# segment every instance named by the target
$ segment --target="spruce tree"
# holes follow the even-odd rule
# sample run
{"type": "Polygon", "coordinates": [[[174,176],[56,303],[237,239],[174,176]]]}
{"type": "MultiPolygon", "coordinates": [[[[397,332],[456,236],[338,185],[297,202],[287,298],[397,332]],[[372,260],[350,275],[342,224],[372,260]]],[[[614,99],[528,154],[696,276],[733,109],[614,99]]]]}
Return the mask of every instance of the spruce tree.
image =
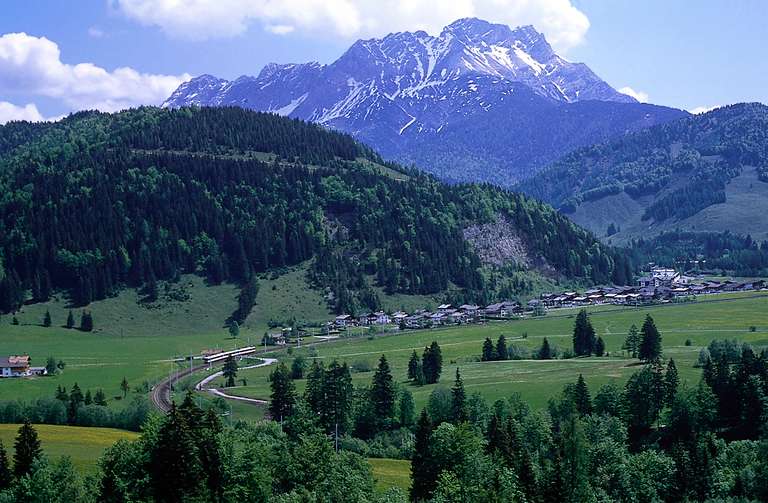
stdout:
{"type": "Polygon", "coordinates": [[[120,388],[123,394],[123,398],[126,398],[128,392],[129,392],[130,388],[129,384],[125,376],[123,378],[120,384],[120,388]]]}
{"type": "Polygon", "coordinates": [[[89,388],[85,393],[83,405],[89,405],[93,404],[93,397],[91,392],[89,388]]]}
{"type": "Polygon", "coordinates": [[[442,370],[442,355],[441,350],[437,342],[433,341],[425,350],[422,359],[422,364],[425,380],[427,384],[433,384],[439,382],[440,375],[442,370]]]}
{"type": "Polygon", "coordinates": [[[628,352],[632,358],[636,358],[640,342],[640,336],[639,331],[636,325],[632,324],[629,330],[626,338],[622,348],[628,352]]]}
{"type": "Polygon", "coordinates": [[[288,369],[282,361],[270,375],[270,379],[271,397],[269,407],[269,411],[271,418],[275,421],[281,422],[292,415],[293,409],[296,402],[296,397],[295,388],[290,376],[288,369]]]}
{"type": "Polygon", "coordinates": [[[423,409],[416,426],[415,437],[414,452],[411,461],[411,487],[410,491],[411,501],[417,502],[430,500],[436,486],[438,473],[436,464],[431,451],[431,437],[433,430],[433,425],[425,409],[423,409]]]}
{"type": "Polygon", "coordinates": [[[68,402],[69,400],[69,396],[67,392],[65,387],[58,385],[57,388],[55,398],[63,402],[68,402]]]}
{"type": "Polygon", "coordinates": [[[98,389],[95,394],[94,397],[94,404],[97,405],[102,406],[106,406],[107,404],[106,397],[104,392],[102,389],[98,389]]]}
{"type": "Polygon", "coordinates": [[[465,389],[460,374],[459,368],[457,366],[455,381],[451,391],[452,396],[451,409],[451,423],[459,424],[468,420],[468,414],[465,389]]]}
{"type": "Polygon", "coordinates": [[[408,363],[408,372],[407,376],[409,380],[415,380],[416,378],[417,367],[421,364],[421,362],[415,350],[414,349],[408,363]]]}
{"type": "Polygon", "coordinates": [[[192,499],[198,494],[201,469],[197,446],[192,433],[184,418],[177,409],[176,405],[172,404],[171,410],[157,433],[156,443],[151,447],[150,458],[150,470],[151,484],[155,500],[159,503],[180,503],[192,499]]]}
{"type": "Polygon", "coordinates": [[[232,338],[237,338],[239,335],[240,331],[240,327],[237,321],[233,320],[232,320],[229,325],[229,333],[232,338]]]}
{"type": "Polygon", "coordinates": [[[226,380],[225,387],[231,387],[235,386],[235,379],[237,375],[238,365],[234,357],[231,355],[227,357],[223,366],[223,376],[226,380]]]}
{"type": "Polygon", "coordinates": [[[426,378],[424,372],[423,365],[420,361],[416,368],[414,381],[418,386],[422,386],[426,384],[426,378]]]}
{"type": "Polygon", "coordinates": [[[401,392],[399,404],[399,422],[401,427],[410,428],[414,427],[415,413],[415,405],[412,393],[407,389],[403,388],[401,392]]]}
{"type": "Polygon", "coordinates": [[[574,400],[576,409],[582,416],[591,414],[592,410],[591,397],[587,386],[582,374],[579,374],[574,390],[574,400]]]}
{"type": "Polygon", "coordinates": [[[14,476],[18,479],[31,472],[34,463],[42,454],[41,444],[36,431],[32,425],[26,420],[23,425],[19,428],[15,442],[14,465],[14,476]]]}
{"type": "Polygon", "coordinates": [[[322,399],[320,403],[320,421],[328,433],[341,435],[345,432],[350,419],[353,389],[349,367],[345,362],[342,366],[335,359],[325,371],[322,390],[322,399]]]}
{"type": "Polygon", "coordinates": [[[45,368],[48,375],[55,375],[57,371],[56,359],[51,356],[50,355],[47,359],[45,368]]]}
{"type": "Polygon", "coordinates": [[[675,397],[679,383],[679,378],[677,369],[674,360],[670,359],[667,365],[665,376],[665,403],[669,406],[671,406],[675,397]]]}
{"type": "Polygon", "coordinates": [[[553,358],[552,351],[548,339],[544,337],[542,344],[538,352],[537,356],[539,360],[548,360],[553,358]]]}
{"type": "Polygon", "coordinates": [[[496,359],[496,355],[495,350],[493,343],[489,337],[484,340],[482,348],[481,361],[492,361],[496,359]]]}
{"type": "Polygon", "coordinates": [[[72,310],[69,310],[68,316],[67,318],[66,325],[65,325],[67,329],[71,329],[74,328],[75,324],[75,319],[72,310]]]}
{"type": "Polygon", "coordinates": [[[508,360],[508,350],[505,336],[503,334],[499,336],[496,345],[495,352],[495,356],[497,360],[508,360]]]}
{"type": "Polygon", "coordinates": [[[81,331],[90,332],[92,331],[94,326],[93,323],[93,318],[91,313],[87,311],[83,311],[81,315],[80,328],[81,331]]]}
{"type": "Polygon", "coordinates": [[[376,429],[386,428],[394,413],[396,397],[394,383],[389,365],[384,354],[380,358],[377,369],[374,374],[369,395],[376,425],[376,429]]]}
{"type": "Polygon", "coordinates": [[[603,337],[597,337],[596,341],[595,342],[594,351],[593,351],[595,356],[604,356],[605,352],[605,344],[602,338],[603,337]]]}
{"type": "Polygon", "coordinates": [[[487,450],[489,454],[496,455],[505,461],[508,466],[512,467],[512,449],[508,429],[505,427],[504,420],[499,411],[495,411],[488,423],[487,440],[488,438],[487,450]]]}
{"type": "Polygon", "coordinates": [[[312,362],[307,378],[304,397],[311,410],[316,413],[320,413],[320,408],[323,398],[324,369],[321,363],[315,358],[312,362]]]}
{"type": "Polygon", "coordinates": [[[0,440],[0,492],[6,489],[10,486],[12,482],[13,476],[7,453],[3,444],[0,440]]]}
{"type": "Polygon", "coordinates": [[[52,323],[52,320],[51,315],[49,310],[46,310],[46,312],[43,319],[43,326],[46,327],[51,327],[52,323]]]}
{"type": "Polygon", "coordinates": [[[84,401],[84,397],[82,392],[78,384],[74,383],[69,395],[68,416],[68,420],[70,424],[75,424],[77,419],[78,409],[82,405],[84,401]]]}
{"type": "Polygon", "coordinates": [[[588,356],[592,354],[595,344],[595,332],[586,310],[582,308],[577,315],[574,326],[573,335],[573,351],[576,356],[588,356]]]}
{"type": "Polygon", "coordinates": [[[638,351],[638,356],[640,360],[647,363],[657,361],[662,356],[661,335],[658,330],[652,317],[647,315],[641,329],[641,340],[638,351]]]}

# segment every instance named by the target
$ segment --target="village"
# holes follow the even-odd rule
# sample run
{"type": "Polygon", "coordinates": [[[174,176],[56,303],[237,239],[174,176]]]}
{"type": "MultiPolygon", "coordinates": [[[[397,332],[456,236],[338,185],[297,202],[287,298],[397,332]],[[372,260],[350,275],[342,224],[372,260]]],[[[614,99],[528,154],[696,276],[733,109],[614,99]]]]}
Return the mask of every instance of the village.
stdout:
{"type": "Polygon", "coordinates": [[[331,334],[354,327],[396,325],[402,330],[421,329],[469,323],[482,323],[488,320],[501,320],[527,316],[541,316],[553,309],[582,307],[607,304],[614,305],[639,306],[651,304],[695,299],[695,296],[761,290],[766,288],[765,280],[758,280],[741,282],[730,280],[718,281],[712,280],[699,282],[670,268],[652,267],[647,275],[640,277],[636,286],[605,287],[592,288],[583,292],[567,291],[556,293],[542,293],[539,298],[530,300],[524,305],[515,300],[508,300],[484,306],[466,304],[458,306],[443,304],[433,311],[423,309],[410,313],[400,311],[389,314],[382,311],[357,315],[343,314],[327,322],[324,331],[331,334]]]}

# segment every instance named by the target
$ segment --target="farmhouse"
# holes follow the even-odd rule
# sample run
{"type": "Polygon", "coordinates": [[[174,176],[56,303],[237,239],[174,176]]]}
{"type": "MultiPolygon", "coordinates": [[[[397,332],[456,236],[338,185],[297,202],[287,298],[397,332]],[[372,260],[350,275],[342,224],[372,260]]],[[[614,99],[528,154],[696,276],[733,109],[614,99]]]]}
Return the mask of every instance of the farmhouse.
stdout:
{"type": "Polygon", "coordinates": [[[0,357],[0,377],[23,377],[31,375],[30,358],[27,354],[23,356],[18,356],[0,357]]]}

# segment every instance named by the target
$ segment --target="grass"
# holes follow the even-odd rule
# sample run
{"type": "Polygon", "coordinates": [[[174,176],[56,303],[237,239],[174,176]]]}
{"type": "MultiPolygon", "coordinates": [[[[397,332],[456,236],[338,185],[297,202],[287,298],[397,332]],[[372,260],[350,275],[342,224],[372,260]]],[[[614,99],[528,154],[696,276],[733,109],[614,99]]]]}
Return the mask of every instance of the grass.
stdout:
{"type": "MultiPolygon", "coordinates": [[[[69,456],[77,469],[84,473],[89,473],[96,470],[98,460],[105,450],[119,440],[135,440],[139,434],[116,429],[66,426],[42,425],[35,425],[44,451],[48,458],[53,461],[63,456],[69,456]]],[[[14,442],[20,425],[14,424],[0,424],[0,439],[8,452],[10,458],[12,455],[14,442]]]]}
{"type": "Polygon", "coordinates": [[[62,374],[52,377],[0,380],[0,400],[27,399],[52,396],[58,384],[70,388],[76,381],[83,390],[102,388],[110,399],[111,404],[119,407],[122,403],[119,385],[124,375],[133,388],[143,388],[144,383],[150,385],[179,367],[172,359],[210,348],[231,348],[243,342],[231,340],[223,322],[236,308],[237,289],[232,285],[206,287],[200,278],[186,275],[181,282],[191,297],[187,302],[160,302],[150,308],[142,305],[135,291],[126,290],[116,297],[93,303],[88,309],[92,312],[96,329],[90,333],[62,328],[69,308],[63,298],[44,303],[26,306],[16,315],[21,324],[17,326],[11,324],[11,316],[3,316],[0,322],[0,338],[3,354],[30,354],[33,365],[44,366],[48,355],[67,364],[62,374]],[[46,329],[39,324],[46,310],[50,310],[55,325],[46,329]]]}
{"type": "Polygon", "coordinates": [[[410,461],[408,460],[369,458],[368,460],[371,466],[376,483],[376,487],[377,491],[383,492],[392,487],[398,487],[407,492],[410,488],[411,483],[410,476],[410,461]]]}
{"type": "MultiPolygon", "coordinates": [[[[548,361],[522,361],[478,362],[482,342],[487,336],[495,340],[503,333],[509,342],[522,345],[532,350],[539,347],[544,337],[560,348],[570,347],[575,310],[561,310],[544,318],[494,323],[483,326],[473,325],[376,337],[370,340],[366,337],[346,339],[319,345],[315,349],[318,358],[326,362],[336,359],[346,361],[354,367],[374,367],[381,354],[386,355],[397,381],[412,391],[418,408],[426,404],[429,394],[437,385],[414,387],[406,383],[407,360],[414,349],[418,354],[433,340],[437,340],[442,347],[444,363],[441,385],[450,386],[458,366],[468,392],[479,392],[490,401],[517,393],[534,406],[541,407],[567,383],[573,382],[581,372],[594,393],[601,384],[613,381],[621,385],[638,367],[638,362],[626,357],[620,349],[631,324],[641,325],[646,314],[652,314],[663,336],[664,358],[675,358],[682,382],[697,383],[700,371],[693,366],[701,349],[714,339],[734,338],[749,342],[756,346],[768,345],[768,294],[752,298],[747,293],[704,298],[716,301],[626,309],[609,306],[597,306],[590,309],[592,322],[597,332],[604,340],[610,356],[548,361]],[[684,344],[689,338],[691,346],[684,344]]],[[[268,367],[240,372],[249,385],[232,388],[228,393],[255,398],[269,398],[268,367]]],[[[362,386],[370,383],[372,372],[353,373],[354,384],[362,386]]],[[[306,381],[296,381],[297,390],[302,391],[306,381]]],[[[308,348],[294,353],[310,356],[308,348]]]]}

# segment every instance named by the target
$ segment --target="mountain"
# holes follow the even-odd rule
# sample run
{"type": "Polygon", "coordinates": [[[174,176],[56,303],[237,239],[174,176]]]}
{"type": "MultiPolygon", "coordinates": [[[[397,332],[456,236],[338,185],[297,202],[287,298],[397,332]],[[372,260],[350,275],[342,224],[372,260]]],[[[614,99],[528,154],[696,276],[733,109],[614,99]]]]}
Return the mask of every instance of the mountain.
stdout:
{"type": "Polygon", "coordinates": [[[14,310],[31,295],[33,300],[46,300],[54,289],[68,289],[74,305],[85,305],[128,286],[142,286],[150,298],[159,279],[177,279],[181,273],[198,273],[214,284],[227,280],[248,286],[241,299],[254,296],[253,280],[258,274],[301,263],[308,264],[307,284],[324,292],[331,307],[338,312],[377,308],[384,294],[444,294],[457,301],[487,301],[498,296],[530,295],[534,280],[566,280],[586,283],[627,282],[630,264],[551,207],[503,189],[476,185],[448,186],[427,175],[382,162],[379,156],[347,135],[326,130],[314,124],[233,107],[168,109],[144,108],[113,114],[82,112],[40,129],[13,123],[0,128],[0,144],[10,145],[0,159],[0,311],[14,310]]]}
{"type": "Polygon", "coordinates": [[[205,74],[182,84],[165,102],[164,107],[199,106],[238,106],[307,120],[348,133],[379,151],[384,157],[407,165],[415,164],[449,181],[487,181],[506,186],[530,175],[572,149],[687,115],[679,110],[637,103],[635,99],[616,91],[582,63],[572,63],[557,55],[542,34],[529,25],[515,29],[477,19],[461,19],[446,27],[436,38],[422,31],[395,33],[383,38],[357,41],[333,64],[269,64],[255,77],[243,76],[231,82],[205,74]]]}
{"type": "Polygon", "coordinates": [[[655,127],[601,144],[577,150],[517,187],[530,195],[555,205],[576,222],[615,242],[652,236],[665,231],[730,232],[763,240],[768,238],[768,222],[765,217],[768,207],[768,107],[758,103],[746,103],[720,108],[710,112],[655,127]]]}

